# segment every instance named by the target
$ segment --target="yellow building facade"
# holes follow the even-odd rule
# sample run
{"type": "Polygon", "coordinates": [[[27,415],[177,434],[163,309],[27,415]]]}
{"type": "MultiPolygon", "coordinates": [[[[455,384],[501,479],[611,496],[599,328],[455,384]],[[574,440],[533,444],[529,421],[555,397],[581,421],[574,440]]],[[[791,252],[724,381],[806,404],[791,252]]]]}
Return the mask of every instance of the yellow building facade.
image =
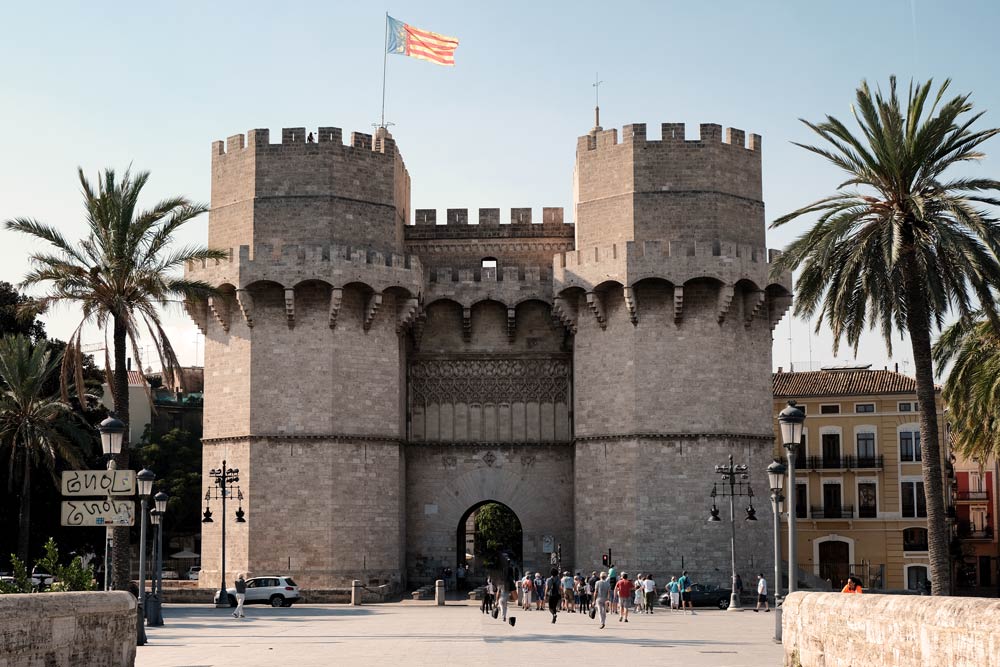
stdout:
{"type": "MultiPolygon", "coordinates": [[[[897,372],[856,366],[809,372],[780,372],[773,374],[774,416],[792,399],[806,412],[803,442],[796,455],[797,560],[801,579],[815,588],[826,585],[839,591],[850,574],[861,578],[865,588],[922,590],[929,576],[926,507],[921,466],[919,415],[915,379],[897,372]]],[[[938,417],[943,463],[947,457],[942,403],[938,399],[938,417]]],[[[775,417],[776,456],[788,460],[780,442],[780,430],[775,417]]],[[[787,553],[787,522],[783,522],[783,553],[787,553]]],[[[793,492],[786,484],[785,497],[793,492]]]]}

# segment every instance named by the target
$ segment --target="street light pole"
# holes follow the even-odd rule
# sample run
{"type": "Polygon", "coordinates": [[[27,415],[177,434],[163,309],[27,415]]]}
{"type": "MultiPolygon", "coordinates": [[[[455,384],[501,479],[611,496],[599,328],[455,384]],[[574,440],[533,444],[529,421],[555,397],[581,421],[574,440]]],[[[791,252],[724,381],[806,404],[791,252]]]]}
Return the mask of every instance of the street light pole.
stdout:
{"type": "Polygon", "coordinates": [[[714,483],[710,496],[714,500],[709,521],[714,522],[721,521],[715,500],[718,496],[729,497],[731,513],[730,521],[731,525],[731,596],[728,611],[743,611],[737,588],[735,522],[735,497],[748,497],[750,501],[746,511],[746,521],[756,521],[755,510],[752,503],[753,491],[749,484],[748,466],[744,464],[735,465],[731,453],[728,458],[728,465],[719,465],[715,467],[715,473],[722,475],[722,480],[721,488],[718,482],[714,483]]]}
{"type": "Polygon", "coordinates": [[[797,512],[796,508],[797,496],[797,489],[795,479],[796,450],[801,442],[804,422],[806,417],[805,413],[797,407],[796,401],[789,399],[787,407],[779,413],[778,418],[784,446],[787,452],[788,490],[787,497],[789,501],[788,506],[788,594],[797,591],[797,512]]]}
{"type": "Polygon", "coordinates": [[[137,645],[145,645],[146,637],[144,629],[145,617],[146,542],[147,520],[147,501],[155,476],[151,470],[144,469],[137,474],[139,496],[141,500],[140,538],[139,559],[139,595],[138,599],[139,615],[137,630],[137,645]]]}
{"type": "MultiPolygon", "coordinates": [[[[108,457],[107,470],[111,471],[116,469],[115,457],[120,453],[126,425],[112,413],[99,424],[98,429],[100,433],[103,454],[108,457]]],[[[104,586],[105,590],[110,590],[112,578],[111,579],[114,527],[109,525],[106,529],[105,542],[105,579],[104,586]]]]}
{"type": "Polygon", "coordinates": [[[239,470],[235,468],[228,468],[224,459],[221,468],[211,470],[209,474],[213,479],[213,485],[218,488],[207,490],[205,496],[206,508],[202,522],[207,523],[213,522],[212,514],[207,504],[212,498],[221,499],[222,504],[221,545],[221,575],[220,588],[216,602],[216,607],[220,608],[229,606],[226,583],[226,505],[227,497],[235,492],[240,503],[238,509],[235,514],[237,523],[246,523],[245,513],[242,507],[243,494],[238,485],[239,479],[239,470]]]}
{"type": "Polygon", "coordinates": [[[781,597],[781,549],[780,526],[780,503],[784,499],[781,493],[786,469],[779,459],[775,459],[767,468],[770,485],[772,493],[771,497],[773,509],[774,557],[774,581],[773,586],[775,606],[775,641],[782,642],[782,623],[781,619],[782,609],[780,605],[781,597]]]}
{"type": "Polygon", "coordinates": [[[147,621],[149,626],[160,626],[164,625],[162,614],[162,568],[163,564],[162,551],[163,527],[168,497],[166,493],[161,491],[154,496],[155,509],[150,513],[151,520],[156,527],[156,537],[154,543],[154,567],[152,581],[152,592],[147,613],[147,621]]]}

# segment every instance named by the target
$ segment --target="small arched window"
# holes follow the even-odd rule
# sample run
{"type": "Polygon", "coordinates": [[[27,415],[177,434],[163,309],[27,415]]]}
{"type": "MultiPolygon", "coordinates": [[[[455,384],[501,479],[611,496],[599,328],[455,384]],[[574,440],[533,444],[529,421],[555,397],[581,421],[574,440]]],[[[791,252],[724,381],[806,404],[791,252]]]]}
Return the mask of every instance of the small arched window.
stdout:
{"type": "Polygon", "coordinates": [[[923,528],[915,527],[909,528],[903,530],[903,535],[904,551],[928,551],[928,531],[923,528]]]}

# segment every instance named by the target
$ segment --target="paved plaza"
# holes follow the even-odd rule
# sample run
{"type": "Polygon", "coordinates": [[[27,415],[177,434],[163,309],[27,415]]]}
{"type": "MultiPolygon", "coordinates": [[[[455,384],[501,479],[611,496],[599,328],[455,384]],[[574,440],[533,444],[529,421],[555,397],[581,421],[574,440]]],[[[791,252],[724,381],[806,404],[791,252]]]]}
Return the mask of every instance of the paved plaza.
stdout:
{"type": "Polygon", "coordinates": [[[138,649],[136,667],[229,667],[255,665],[292,665],[296,667],[355,664],[446,665],[554,665],[563,664],[682,665],[776,667],[782,663],[782,648],[773,642],[774,614],[700,610],[693,616],[666,612],[633,616],[627,625],[610,616],[605,631],[585,615],[561,613],[553,626],[548,612],[511,610],[518,620],[514,628],[484,615],[473,604],[451,603],[442,608],[429,603],[408,602],[357,607],[342,605],[302,605],[291,608],[248,607],[246,619],[234,620],[229,609],[216,609],[200,605],[165,605],[166,626],[148,629],[149,644],[138,649]]]}

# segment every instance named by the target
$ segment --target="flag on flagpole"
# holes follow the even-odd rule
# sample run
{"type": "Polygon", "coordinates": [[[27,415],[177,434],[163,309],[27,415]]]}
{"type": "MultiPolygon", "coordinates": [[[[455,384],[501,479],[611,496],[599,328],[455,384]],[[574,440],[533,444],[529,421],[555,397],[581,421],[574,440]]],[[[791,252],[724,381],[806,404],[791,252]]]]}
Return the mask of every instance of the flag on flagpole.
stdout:
{"type": "Polygon", "coordinates": [[[451,37],[420,29],[388,16],[388,25],[386,49],[387,53],[407,56],[446,66],[454,66],[454,53],[459,43],[457,38],[451,37]]]}

